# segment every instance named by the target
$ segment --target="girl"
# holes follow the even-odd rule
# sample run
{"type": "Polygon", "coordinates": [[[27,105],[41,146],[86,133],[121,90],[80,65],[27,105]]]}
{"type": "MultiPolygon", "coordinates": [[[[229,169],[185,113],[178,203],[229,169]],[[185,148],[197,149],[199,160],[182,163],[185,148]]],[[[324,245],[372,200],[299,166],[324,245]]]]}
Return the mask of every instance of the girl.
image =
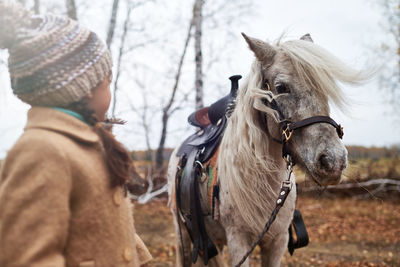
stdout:
{"type": "Polygon", "coordinates": [[[52,15],[34,16],[19,6],[0,0],[0,49],[9,49],[9,71],[14,94],[33,107],[29,110],[27,124],[22,135],[7,155],[0,173],[0,266],[138,266],[146,264],[151,258],[147,249],[135,232],[131,205],[126,195],[125,185],[133,171],[129,154],[110,132],[101,126],[110,103],[111,59],[109,51],[94,33],[82,27],[72,20],[52,15]]]}

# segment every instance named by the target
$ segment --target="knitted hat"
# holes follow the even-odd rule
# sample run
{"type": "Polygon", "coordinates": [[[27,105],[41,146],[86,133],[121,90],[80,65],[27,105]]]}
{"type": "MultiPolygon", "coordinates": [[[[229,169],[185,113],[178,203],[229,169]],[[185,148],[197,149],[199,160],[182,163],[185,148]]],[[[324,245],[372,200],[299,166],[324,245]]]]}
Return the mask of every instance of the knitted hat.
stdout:
{"type": "Polygon", "coordinates": [[[0,49],[8,48],[9,53],[8,66],[11,79],[11,84],[14,94],[23,101],[31,105],[44,106],[55,106],[64,107],[83,98],[111,73],[112,63],[110,52],[104,44],[95,33],[81,26],[75,21],[68,18],[49,14],[37,16],[25,10],[19,5],[4,0],[0,0],[0,49]]]}

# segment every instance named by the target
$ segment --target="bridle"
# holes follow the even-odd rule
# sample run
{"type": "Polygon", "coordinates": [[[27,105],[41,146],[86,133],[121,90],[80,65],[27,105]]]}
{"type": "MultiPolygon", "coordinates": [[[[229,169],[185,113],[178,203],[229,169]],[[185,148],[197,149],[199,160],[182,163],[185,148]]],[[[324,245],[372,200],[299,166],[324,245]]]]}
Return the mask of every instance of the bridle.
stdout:
{"type": "MultiPolygon", "coordinates": [[[[328,116],[324,116],[318,115],[307,118],[299,121],[293,122],[285,118],[277,103],[275,99],[268,100],[264,97],[263,102],[264,104],[277,112],[279,116],[279,127],[281,130],[281,138],[280,140],[274,137],[269,131],[267,121],[267,117],[266,113],[263,113],[262,116],[267,134],[276,142],[282,144],[282,156],[287,162],[291,158],[289,148],[288,150],[287,144],[294,134],[295,130],[299,129],[318,123],[327,123],[335,127],[337,133],[339,138],[342,139],[343,135],[344,135],[343,128],[340,124],[336,123],[333,119],[328,116]]],[[[271,89],[268,81],[263,79],[263,83],[262,89],[271,92],[271,89]]],[[[296,165],[292,158],[292,165],[296,165]]]]}
{"type": "MultiPolygon", "coordinates": [[[[293,122],[285,118],[275,99],[268,100],[264,97],[263,102],[264,104],[277,112],[280,120],[279,127],[281,130],[281,139],[274,138],[269,131],[267,121],[267,117],[266,113],[262,113],[262,118],[268,135],[276,142],[282,144],[282,158],[286,161],[288,174],[287,179],[283,181],[275,205],[276,205],[262,231],[258,236],[256,240],[251,244],[250,248],[237,264],[234,266],[237,267],[241,266],[250,255],[255,248],[261,241],[263,237],[270,227],[276,218],[280,209],[283,205],[292,188],[291,176],[295,163],[291,155],[287,145],[296,130],[318,123],[327,123],[335,127],[337,134],[341,140],[344,134],[343,127],[328,116],[321,116],[319,115],[310,117],[299,121],[293,122]]],[[[267,91],[271,91],[268,81],[263,78],[263,89],[267,91]]]]}

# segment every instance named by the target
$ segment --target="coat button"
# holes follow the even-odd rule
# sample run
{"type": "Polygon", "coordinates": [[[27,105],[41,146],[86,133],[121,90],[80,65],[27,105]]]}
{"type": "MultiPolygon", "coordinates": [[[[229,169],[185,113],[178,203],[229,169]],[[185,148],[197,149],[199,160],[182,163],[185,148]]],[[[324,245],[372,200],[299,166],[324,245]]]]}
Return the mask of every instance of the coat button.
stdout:
{"type": "Polygon", "coordinates": [[[117,204],[117,206],[121,205],[122,199],[122,192],[121,194],[120,190],[116,190],[113,195],[113,200],[116,206],[117,204]]]}
{"type": "Polygon", "coordinates": [[[132,259],[132,252],[131,248],[127,247],[127,249],[126,247],[123,253],[123,257],[125,261],[130,262],[132,259]]]}

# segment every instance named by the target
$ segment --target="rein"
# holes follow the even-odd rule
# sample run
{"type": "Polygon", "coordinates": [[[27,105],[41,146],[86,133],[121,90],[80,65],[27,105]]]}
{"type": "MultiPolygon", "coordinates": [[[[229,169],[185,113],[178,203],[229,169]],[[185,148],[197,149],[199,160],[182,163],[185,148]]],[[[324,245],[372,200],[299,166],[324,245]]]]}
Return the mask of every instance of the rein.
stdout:
{"type": "Polygon", "coordinates": [[[241,266],[250,255],[258,244],[259,244],[263,237],[268,231],[270,227],[276,218],[280,209],[283,205],[289,193],[292,188],[292,184],[290,180],[290,179],[292,172],[293,163],[290,156],[288,156],[288,162],[287,160],[288,166],[287,165],[288,174],[287,178],[284,182],[283,180],[281,187],[278,197],[276,201],[276,205],[262,231],[258,236],[256,240],[251,244],[250,248],[247,252],[242,258],[239,263],[234,266],[237,267],[241,266]]]}
{"type": "MultiPolygon", "coordinates": [[[[290,150],[287,148],[287,144],[296,130],[309,126],[316,123],[327,123],[335,127],[337,134],[341,140],[344,134],[343,127],[328,116],[313,116],[296,122],[292,122],[284,118],[284,116],[275,99],[270,100],[270,106],[265,98],[263,101],[266,106],[269,106],[279,114],[281,120],[280,127],[282,132],[281,135],[281,140],[274,138],[269,132],[267,122],[266,114],[263,114],[263,119],[269,136],[276,142],[282,144],[282,158],[286,161],[287,165],[288,176],[282,183],[275,207],[270,216],[262,231],[258,236],[256,240],[251,244],[250,248],[235,267],[238,267],[242,265],[261,241],[263,237],[268,231],[270,227],[275,220],[278,213],[285,201],[292,188],[292,184],[290,180],[293,171],[293,167],[295,164],[290,154],[290,150]]],[[[263,90],[271,91],[269,83],[263,79],[263,90]]]]}

